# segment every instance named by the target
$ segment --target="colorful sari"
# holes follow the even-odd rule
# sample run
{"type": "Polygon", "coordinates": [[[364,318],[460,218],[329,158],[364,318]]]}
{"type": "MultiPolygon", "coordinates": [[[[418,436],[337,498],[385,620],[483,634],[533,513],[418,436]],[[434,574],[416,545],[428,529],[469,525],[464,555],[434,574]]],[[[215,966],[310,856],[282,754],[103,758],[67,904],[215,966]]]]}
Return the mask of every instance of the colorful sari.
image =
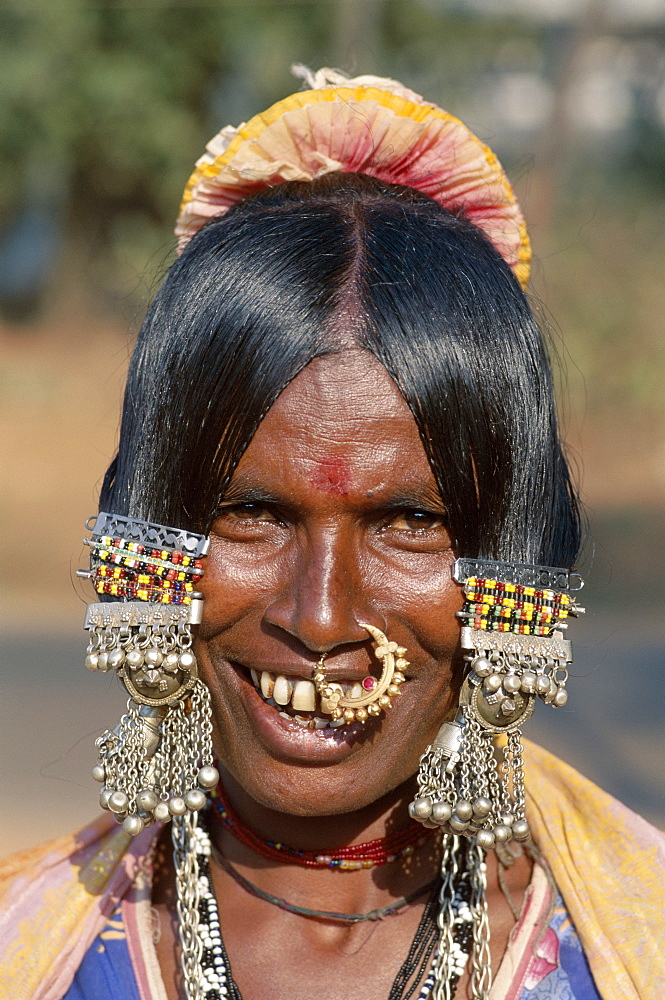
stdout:
{"type": "MultiPolygon", "coordinates": [[[[560,926],[549,924],[545,937],[514,953],[525,968],[508,968],[503,985],[504,960],[492,992],[492,1000],[523,1000],[532,978],[553,988],[539,996],[587,1000],[588,994],[560,991],[551,975],[537,977],[550,962],[550,973],[577,960],[571,951],[564,960],[562,946],[575,949],[574,938],[558,932],[570,919],[601,1000],[654,1000],[665,996],[665,960],[663,956],[663,872],[665,868],[665,838],[658,831],[556,758],[532,744],[525,744],[529,818],[535,839],[550,868],[562,899],[559,909],[560,926]]],[[[145,942],[146,922],[127,937],[126,916],[139,915],[139,904],[149,908],[151,847],[158,831],[151,827],[131,842],[110,816],[104,816],[75,835],[17,855],[0,864],[0,997],[15,1000],[62,1000],[71,988],[89,950],[100,936],[111,942],[115,920],[116,941],[143,942],[143,956],[133,963],[134,970],[147,961],[153,983],[160,984],[153,947],[145,942]]],[[[161,1000],[162,993],[139,983],[139,993],[124,995],[161,1000]]],[[[524,911],[512,937],[531,932],[524,911]]]]}
{"type": "MultiPolygon", "coordinates": [[[[560,896],[556,894],[542,867],[535,865],[521,914],[513,930],[490,995],[491,1000],[601,1000],[575,929],[560,896]]],[[[86,953],[63,1000],[132,1000],[167,1000],[161,971],[156,960],[155,933],[158,927],[148,893],[131,890],[109,919],[86,953]]],[[[417,1000],[431,1000],[431,993],[426,984],[417,1000]]]]}

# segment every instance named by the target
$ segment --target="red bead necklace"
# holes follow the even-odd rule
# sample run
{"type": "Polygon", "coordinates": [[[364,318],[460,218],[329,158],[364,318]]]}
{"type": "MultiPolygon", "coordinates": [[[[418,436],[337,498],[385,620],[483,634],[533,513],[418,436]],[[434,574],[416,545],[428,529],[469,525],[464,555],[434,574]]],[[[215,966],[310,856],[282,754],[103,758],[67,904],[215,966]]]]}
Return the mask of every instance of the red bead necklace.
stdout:
{"type": "Polygon", "coordinates": [[[354,870],[373,867],[398,860],[413,853],[414,849],[426,843],[438,830],[425,828],[414,819],[406,826],[384,837],[360,844],[343,847],[324,853],[296,849],[285,844],[262,838],[243,823],[230,806],[220,782],[212,798],[213,807],[218,814],[224,827],[239,841],[267,859],[309,867],[354,870]]]}

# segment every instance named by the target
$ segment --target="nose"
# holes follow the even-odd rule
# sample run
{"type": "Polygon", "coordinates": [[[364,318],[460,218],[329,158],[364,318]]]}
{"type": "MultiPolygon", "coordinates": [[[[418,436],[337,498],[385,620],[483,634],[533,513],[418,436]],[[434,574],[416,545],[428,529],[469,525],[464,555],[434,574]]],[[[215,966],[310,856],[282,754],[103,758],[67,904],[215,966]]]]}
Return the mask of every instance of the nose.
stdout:
{"type": "Polygon", "coordinates": [[[264,617],[266,621],[299,640],[308,650],[320,654],[340,645],[367,641],[367,632],[357,623],[377,618],[365,596],[357,549],[352,540],[340,532],[329,530],[303,540],[292,563],[290,574],[278,596],[267,606],[264,617]]]}

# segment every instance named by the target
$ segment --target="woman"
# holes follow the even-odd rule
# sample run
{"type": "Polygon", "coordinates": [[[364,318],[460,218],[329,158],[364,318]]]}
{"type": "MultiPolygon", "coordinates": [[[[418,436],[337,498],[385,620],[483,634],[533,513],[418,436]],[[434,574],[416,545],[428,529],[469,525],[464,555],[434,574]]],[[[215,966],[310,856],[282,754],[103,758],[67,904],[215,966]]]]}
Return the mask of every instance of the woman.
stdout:
{"type": "Polygon", "coordinates": [[[107,474],[90,544],[92,581],[103,602],[88,609],[90,669],[117,669],[132,698],[122,724],[99,739],[101,803],[123,826],[106,817],[76,836],[7,865],[4,975],[18,997],[290,997],[561,997],[656,997],[655,858],[661,844],[655,831],[543,751],[527,749],[528,824],[525,811],[519,729],[537,698],[563,705],[570,652],[560,630],[574,605],[570,573],[579,547],[578,512],[558,438],[547,355],[520,285],[528,275],[528,242],[515,199],[495,158],[457,121],[391,81],[346,81],[324,70],[300,93],[213,141],[187,187],[178,227],[182,247],[143,325],[128,378],[119,452],[107,474]]]}

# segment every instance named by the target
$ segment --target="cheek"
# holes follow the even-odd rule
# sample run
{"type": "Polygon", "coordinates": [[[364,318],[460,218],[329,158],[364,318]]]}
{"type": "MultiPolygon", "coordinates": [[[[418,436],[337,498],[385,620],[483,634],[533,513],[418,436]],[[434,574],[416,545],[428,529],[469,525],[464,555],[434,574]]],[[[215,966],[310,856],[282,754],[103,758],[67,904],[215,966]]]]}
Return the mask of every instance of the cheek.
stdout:
{"type": "Polygon", "coordinates": [[[211,550],[206,562],[205,573],[201,586],[204,597],[203,621],[199,629],[199,637],[204,641],[246,619],[260,618],[280,579],[284,579],[286,569],[283,558],[277,558],[274,550],[263,554],[251,546],[225,543],[211,535],[211,550]]]}
{"type": "Polygon", "coordinates": [[[430,560],[413,559],[409,571],[401,576],[399,592],[395,588],[395,578],[390,572],[385,575],[385,599],[388,606],[387,615],[392,615],[403,625],[405,634],[409,635],[412,645],[407,654],[407,659],[420,667],[412,682],[418,691],[417,703],[423,713],[425,726],[434,727],[433,736],[440,722],[454,714],[464,671],[463,655],[460,645],[460,621],[455,614],[463,608],[464,598],[462,590],[451,578],[451,569],[456,555],[450,550],[439,566],[433,567],[430,560]]]}
{"type": "Polygon", "coordinates": [[[440,663],[449,662],[459,646],[460,622],[455,613],[462,609],[464,601],[462,589],[452,579],[451,573],[455,555],[451,549],[434,558],[416,553],[402,554],[398,560],[373,560],[368,564],[366,576],[373,581],[373,596],[377,608],[383,612],[387,622],[397,622],[411,637],[416,646],[424,651],[428,659],[440,663]]]}

